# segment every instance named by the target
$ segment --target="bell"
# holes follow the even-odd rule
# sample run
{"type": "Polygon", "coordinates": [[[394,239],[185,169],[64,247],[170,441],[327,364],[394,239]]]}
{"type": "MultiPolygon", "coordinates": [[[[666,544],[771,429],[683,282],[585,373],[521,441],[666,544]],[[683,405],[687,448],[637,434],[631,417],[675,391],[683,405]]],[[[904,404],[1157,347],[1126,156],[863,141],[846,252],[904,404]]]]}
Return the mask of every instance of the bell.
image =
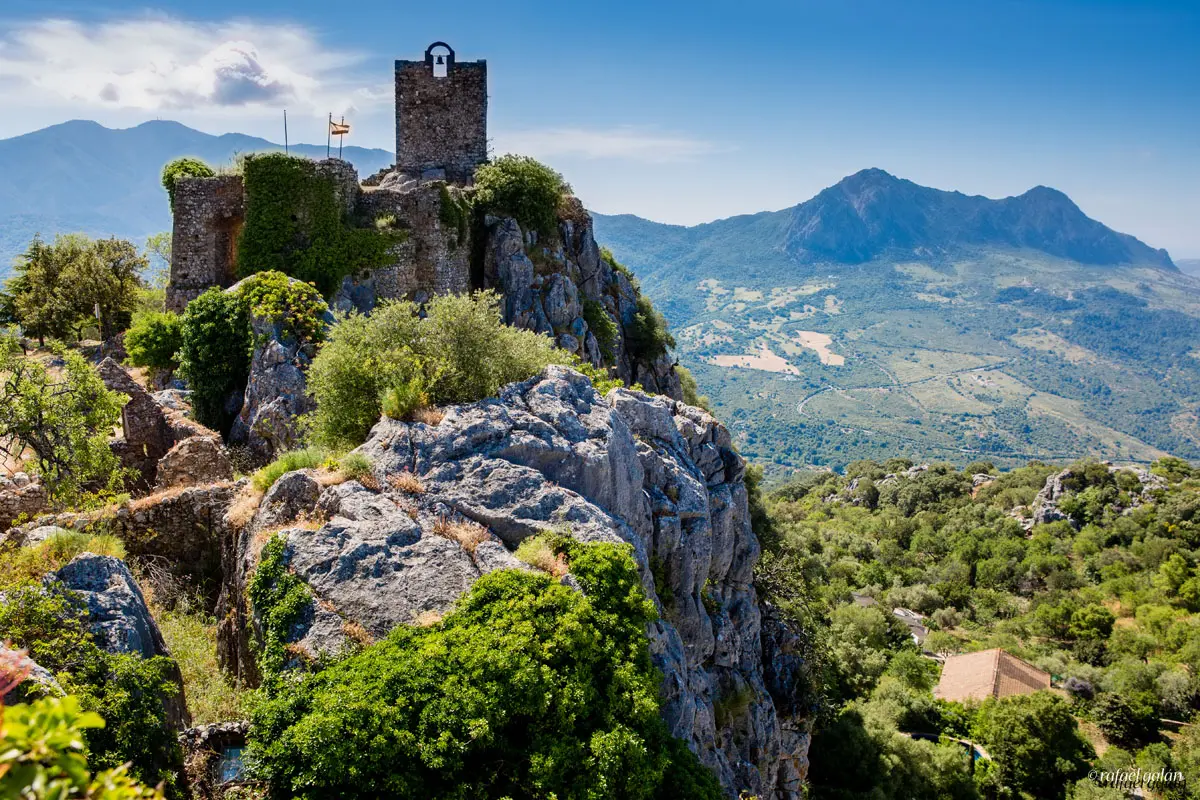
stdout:
{"type": "Polygon", "coordinates": [[[436,64],[439,65],[444,65],[445,63],[444,56],[442,55],[438,55],[436,60],[436,64]]]}

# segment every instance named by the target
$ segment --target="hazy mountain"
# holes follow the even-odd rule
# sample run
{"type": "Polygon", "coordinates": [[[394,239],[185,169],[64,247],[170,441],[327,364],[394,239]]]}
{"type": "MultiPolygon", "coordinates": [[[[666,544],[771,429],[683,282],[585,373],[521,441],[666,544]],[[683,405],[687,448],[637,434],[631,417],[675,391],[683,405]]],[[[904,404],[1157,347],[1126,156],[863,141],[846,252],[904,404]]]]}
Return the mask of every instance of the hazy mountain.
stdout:
{"type": "MultiPolygon", "coordinates": [[[[58,232],[81,231],[94,235],[118,235],[140,242],[146,235],[170,228],[170,218],[165,195],[158,178],[162,167],[168,160],[183,155],[195,155],[215,165],[229,163],[237,153],[284,149],[282,145],[242,134],[209,135],[175,122],[151,121],[129,129],[111,130],[91,121],[73,121],[0,141],[0,205],[0,274],[6,272],[14,255],[22,251],[35,232],[48,236],[58,232]]],[[[392,152],[346,146],[343,157],[354,163],[364,177],[393,162],[392,152]]],[[[325,145],[300,145],[291,145],[291,152],[324,158],[325,145]]]]}
{"type": "Polygon", "coordinates": [[[1188,274],[1200,276],[1200,259],[1180,259],[1175,262],[1180,270],[1188,274]]]}
{"type": "Polygon", "coordinates": [[[1043,187],[998,200],[927,188],[874,169],[858,172],[796,207],[686,227],[658,224],[632,216],[596,216],[597,238],[632,268],[675,330],[679,355],[734,429],[744,453],[775,465],[775,471],[898,455],[963,462],[982,457],[1010,466],[1034,458],[1062,460],[1087,455],[1146,462],[1165,452],[1200,458],[1200,280],[1178,270],[1167,254],[1089,218],[1063,193],[1043,187]]]}

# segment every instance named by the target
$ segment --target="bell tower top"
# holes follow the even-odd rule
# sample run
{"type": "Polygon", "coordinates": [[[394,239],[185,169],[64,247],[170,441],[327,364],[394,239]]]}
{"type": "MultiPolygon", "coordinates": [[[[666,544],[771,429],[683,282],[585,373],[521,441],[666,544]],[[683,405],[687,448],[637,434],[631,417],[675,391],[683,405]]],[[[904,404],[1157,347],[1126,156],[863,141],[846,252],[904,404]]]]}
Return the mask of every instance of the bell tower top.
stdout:
{"type": "Polygon", "coordinates": [[[444,178],[456,183],[470,183],[476,167],[487,159],[487,78],[486,61],[463,62],[458,60],[454,51],[448,44],[438,41],[427,47],[422,60],[399,60],[395,61],[396,169],[410,177],[444,178]]]}

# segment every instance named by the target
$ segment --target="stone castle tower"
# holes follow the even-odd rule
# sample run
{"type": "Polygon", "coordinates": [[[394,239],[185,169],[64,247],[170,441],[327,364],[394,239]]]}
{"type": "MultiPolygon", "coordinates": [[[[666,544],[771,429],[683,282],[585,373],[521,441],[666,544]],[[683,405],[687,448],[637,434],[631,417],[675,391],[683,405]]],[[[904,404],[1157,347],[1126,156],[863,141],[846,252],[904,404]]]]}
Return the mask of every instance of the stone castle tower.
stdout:
{"type": "Polygon", "coordinates": [[[399,60],[395,63],[396,170],[409,177],[430,179],[443,178],[456,183],[470,183],[475,169],[487,159],[487,61],[459,62],[452,48],[442,42],[436,42],[427,47],[422,61],[399,60]]]}

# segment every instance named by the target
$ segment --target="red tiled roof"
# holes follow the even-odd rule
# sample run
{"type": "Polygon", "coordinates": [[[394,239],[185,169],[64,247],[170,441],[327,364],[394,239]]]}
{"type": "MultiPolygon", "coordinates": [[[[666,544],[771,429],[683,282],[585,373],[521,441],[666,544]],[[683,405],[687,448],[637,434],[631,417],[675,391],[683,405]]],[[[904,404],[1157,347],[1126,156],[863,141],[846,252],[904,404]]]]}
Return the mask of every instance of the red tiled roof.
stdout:
{"type": "Polygon", "coordinates": [[[934,691],[935,698],[957,701],[970,699],[983,700],[989,697],[1004,697],[1027,694],[1043,689],[1050,689],[1051,676],[1029,663],[1000,649],[993,649],[952,656],[947,659],[943,667],[940,680],[934,691]]]}

